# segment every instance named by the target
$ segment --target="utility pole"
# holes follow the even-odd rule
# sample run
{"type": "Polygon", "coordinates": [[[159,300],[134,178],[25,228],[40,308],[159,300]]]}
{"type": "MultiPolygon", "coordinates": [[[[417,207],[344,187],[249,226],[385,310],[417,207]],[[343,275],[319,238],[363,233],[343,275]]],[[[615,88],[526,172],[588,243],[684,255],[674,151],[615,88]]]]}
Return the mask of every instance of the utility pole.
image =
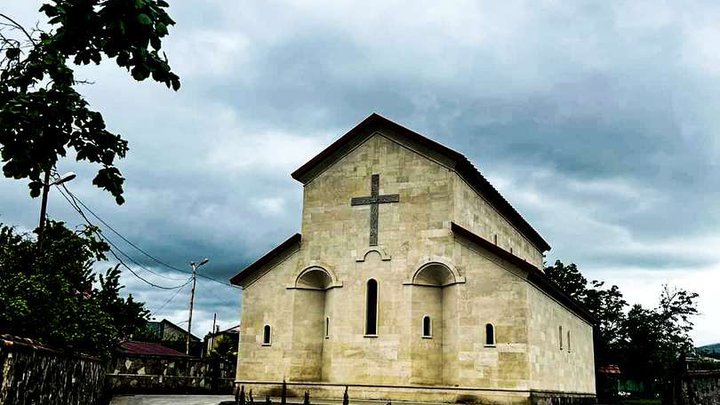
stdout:
{"type": "Polygon", "coordinates": [[[207,263],[209,259],[205,257],[198,265],[194,262],[190,262],[190,266],[192,267],[192,285],[190,301],[189,314],[188,327],[186,339],[186,354],[189,355],[190,353],[190,341],[192,321],[192,317],[194,301],[194,297],[196,284],[196,273],[198,268],[207,263]]]}
{"type": "Polygon", "coordinates": [[[208,355],[212,352],[214,344],[216,329],[216,313],[214,313],[213,318],[213,322],[210,337],[209,346],[207,352],[208,355]]]}
{"type": "Polygon", "coordinates": [[[59,185],[74,179],[77,175],[73,172],[69,172],[58,178],[54,181],[50,183],[50,170],[45,170],[42,192],[42,197],[40,215],[40,219],[38,229],[38,240],[40,245],[42,245],[43,234],[45,226],[48,197],[50,187],[54,185],[59,185]]]}

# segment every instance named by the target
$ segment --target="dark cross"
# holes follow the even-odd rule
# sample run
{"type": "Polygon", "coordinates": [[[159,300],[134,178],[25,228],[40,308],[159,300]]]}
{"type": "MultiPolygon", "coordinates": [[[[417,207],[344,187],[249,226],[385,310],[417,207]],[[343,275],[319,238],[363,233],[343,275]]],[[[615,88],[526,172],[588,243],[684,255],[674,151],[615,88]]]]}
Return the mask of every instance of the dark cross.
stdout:
{"type": "Polygon", "coordinates": [[[351,199],[351,206],[366,205],[370,205],[370,229],[369,246],[377,246],[378,242],[378,205],[384,203],[392,203],[399,202],[399,194],[379,195],[379,174],[373,174],[371,178],[371,195],[364,197],[355,197],[351,199]]]}

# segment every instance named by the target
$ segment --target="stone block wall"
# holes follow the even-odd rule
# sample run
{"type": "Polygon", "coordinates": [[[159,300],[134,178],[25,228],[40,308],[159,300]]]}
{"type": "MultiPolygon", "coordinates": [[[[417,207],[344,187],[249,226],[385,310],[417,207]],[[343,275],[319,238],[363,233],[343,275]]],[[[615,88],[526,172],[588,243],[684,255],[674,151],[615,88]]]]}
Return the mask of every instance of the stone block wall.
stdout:
{"type": "Polygon", "coordinates": [[[0,339],[0,404],[24,405],[37,404],[55,404],[82,405],[99,403],[103,393],[103,383],[106,364],[97,359],[84,356],[70,356],[36,343],[30,340],[3,335],[0,339]]]}
{"type": "Polygon", "coordinates": [[[108,369],[106,380],[108,391],[114,394],[187,393],[231,393],[235,374],[234,366],[228,364],[218,363],[217,367],[213,368],[207,359],[188,358],[182,357],[138,356],[120,355],[113,359],[108,369]]]}
{"type": "Polygon", "coordinates": [[[673,404],[680,405],[720,405],[720,370],[714,370],[710,371],[689,371],[684,375],[676,379],[675,388],[675,396],[673,404]]]}
{"type": "Polygon", "coordinates": [[[424,156],[385,133],[373,136],[304,184],[302,240],[269,262],[243,282],[242,309],[237,381],[249,384],[274,384],[283,381],[325,387],[351,383],[364,386],[368,397],[376,394],[381,386],[389,394],[401,389],[420,390],[431,387],[448,391],[448,398],[479,390],[528,398],[530,390],[548,390],[584,393],[593,398],[592,328],[551,298],[535,291],[526,281],[526,271],[469,242],[457,239],[450,228],[454,220],[492,241],[496,233],[500,247],[540,267],[543,255],[459,178],[452,168],[437,163],[443,157],[424,156]],[[351,198],[370,195],[373,176],[379,176],[379,195],[399,195],[399,202],[383,204],[378,208],[378,246],[369,246],[372,213],[368,205],[351,205],[351,198]],[[377,281],[377,333],[365,333],[368,280],[377,281]],[[561,351],[555,345],[559,324],[572,333],[572,357],[561,351]],[[330,281],[327,285],[301,279],[312,269],[322,269],[330,281]],[[424,316],[432,318],[432,337],[422,336],[421,322],[424,316]],[[263,326],[272,326],[272,344],[262,344],[263,326]],[[486,325],[493,327],[495,342],[486,345],[486,325]],[[324,337],[326,318],[330,324],[328,338],[324,337]],[[534,367],[548,357],[547,367],[534,367]]]}

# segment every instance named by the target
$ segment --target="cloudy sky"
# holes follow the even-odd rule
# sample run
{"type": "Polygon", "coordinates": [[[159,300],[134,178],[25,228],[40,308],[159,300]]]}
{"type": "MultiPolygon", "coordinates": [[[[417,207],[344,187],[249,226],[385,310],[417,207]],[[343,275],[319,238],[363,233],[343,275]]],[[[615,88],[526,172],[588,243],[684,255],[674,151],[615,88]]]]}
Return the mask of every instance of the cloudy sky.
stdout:
{"type": "MultiPolygon", "coordinates": [[[[553,247],[546,260],[573,261],[587,276],[619,285],[629,302],[655,306],[663,282],[700,293],[700,310],[693,336],[697,344],[720,342],[720,206],[718,162],[720,153],[720,5],[709,2],[641,2],[479,1],[345,2],[347,1],[174,1],[169,12],[177,22],[163,46],[174,69],[182,78],[182,89],[176,93],[152,82],[136,83],[112,62],[78,70],[81,77],[96,83],[81,89],[94,108],[103,112],[108,126],[130,142],[130,155],[118,164],[127,179],[126,204],[117,207],[110,195],[90,186],[94,168],[63,160],[58,171],[75,170],[80,175],[68,186],[100,217],[148,253],[173,266],[189,270],[188,261],[211,258],[201,272],[222,281],[299,229],[302,188],[288,174],[374,111],[467,155],[553,247]]],[[[240,290],[199,278],[193,332],[204,336],[215,312],[222,328],[239,323],[240,290]]],[[[29,230],[37,224],[39,200],[30,199],[25,182],[0,178],[0,221],[29,230]]],[[[186,326],[189,287],[176,292],[154,289],[126,273],[127,291],[147,302],[154,315],[186,326]]],[[[163,278],[138,270],[153,282],[166,286],[180,285],[187,276],[162,266],[115,238],[122,250],[163,278]]],[[[39,19],[39,1],[5,0],[1,10],[30,26],[39,19]]],[[[75,226],[82,222],[55,190],[50,194],[49,215],[75,226]]]]}

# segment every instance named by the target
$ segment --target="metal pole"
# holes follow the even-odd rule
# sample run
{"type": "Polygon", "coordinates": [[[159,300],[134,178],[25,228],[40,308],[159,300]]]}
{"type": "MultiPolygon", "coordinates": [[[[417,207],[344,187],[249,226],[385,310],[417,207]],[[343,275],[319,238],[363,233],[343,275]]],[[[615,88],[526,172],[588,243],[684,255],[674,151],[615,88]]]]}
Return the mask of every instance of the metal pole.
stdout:
{"type": "Polygon", "coordinates": [[[41,205],[40,218],[38,230],[38,241],[40,245],[42,242],[43,233],[45,224],[47,204],[50,185],[49,186],[50,176],[50,170],[46,170],[45,173],[43,185],[42,200],[41,205]]]}
{"type": "Polygon", "coordinates": [[[192,267],[192,285],[190,301],[189,318],[188,323],[188,327],[186,341],[186,354],[189,355],[190,353],[190,342],[192,319],[193,307],[196,282],[196,271],[197,267],[193,262],[192,267]]]}
{"type": "Polygon", "coordinates": [[[209,346],[207,353],[208,354],[210,354],[212,350],[214,345],[216,324],[216,313],[214,313],[213,318],[212,330],[211,330],[209,346]]]}

